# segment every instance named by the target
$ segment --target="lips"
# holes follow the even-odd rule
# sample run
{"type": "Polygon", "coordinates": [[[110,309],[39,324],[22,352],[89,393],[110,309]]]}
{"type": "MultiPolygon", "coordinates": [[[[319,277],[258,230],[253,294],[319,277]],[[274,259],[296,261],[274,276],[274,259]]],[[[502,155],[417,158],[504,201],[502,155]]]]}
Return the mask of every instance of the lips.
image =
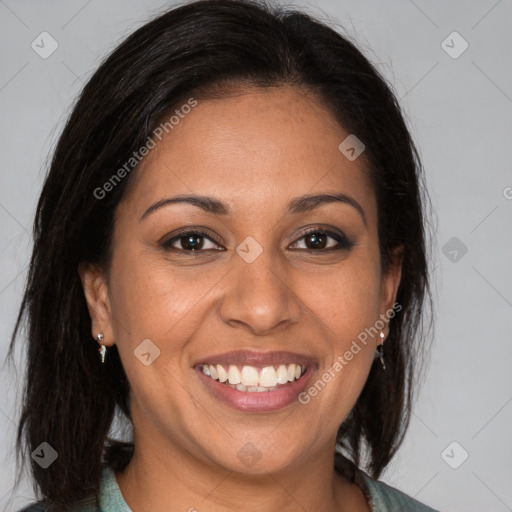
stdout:
{"type": "Polygon", "coordinates": [[[291,352],[279,351],[265,353],[252,351],[238,351],[214,355],[198,361],[193,365],[198,377],[212,395],[218,399],[236,409],[248,412],[267,412],[277,410],[292,404],[305,387],[317,366],[316,361],[307,356],[291,352]]]}
{"type": "Polygon", "coordinates": [[[295,363],[299,365],[307,366],[315,363],[315,359],[300,354],[284,351],[265,352],[247,351],[234,351],[227,353],[213,355],[195,362],[194,366],[205,364],[236,365],[244,365],[261,367],[295,363]]]}

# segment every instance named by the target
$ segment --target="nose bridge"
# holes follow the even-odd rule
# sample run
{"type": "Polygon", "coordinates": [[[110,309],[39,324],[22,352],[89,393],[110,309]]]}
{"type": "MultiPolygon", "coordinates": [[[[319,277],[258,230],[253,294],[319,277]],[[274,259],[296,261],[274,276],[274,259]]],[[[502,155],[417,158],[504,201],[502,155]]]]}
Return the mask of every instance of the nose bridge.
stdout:
{"type": "Polygon", "coordinates": [[[237,324],[243,324],[255,333],[265,333],[283,324],[295,322],[299,318],[301,309],[298,299],[287,282],[285,268],[281,261],[277,252],[270,249],[264,249],[252,240],[246,240],[237,247],[237,254],[233,255],[233,269],[229,274],[231,283],[221,305],[220,312],[223,321],[232,325],[237,324]]]}

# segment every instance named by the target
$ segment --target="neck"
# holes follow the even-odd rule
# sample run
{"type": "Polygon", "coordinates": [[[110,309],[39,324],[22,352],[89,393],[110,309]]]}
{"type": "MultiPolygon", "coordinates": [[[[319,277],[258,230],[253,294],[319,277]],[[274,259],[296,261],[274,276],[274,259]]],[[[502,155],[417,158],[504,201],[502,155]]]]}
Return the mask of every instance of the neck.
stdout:
{"type": "Polygon", "coordinates": [[[236,473],[211,462],[206,463],[177,445],[166,443],[156,435],[135,441],[135,449],[133,457],[125,470],[115,476],[125,500],[133,512],[148,510],[155,512],[172,512],[177,511],[200,512],[207,510],[213,512],[230,512],[248,509],[248,503],[252,512],[275,510],[282,512],[302,510],[321,510],[326,512],[359,511],[368,511],[369,507],[360,489],[345,480],[334,471],[334,448],[327,445],[321,454],[317,452],[303,459],[295,465],[274,473],[265,472],[257,474],[236,473]]]}

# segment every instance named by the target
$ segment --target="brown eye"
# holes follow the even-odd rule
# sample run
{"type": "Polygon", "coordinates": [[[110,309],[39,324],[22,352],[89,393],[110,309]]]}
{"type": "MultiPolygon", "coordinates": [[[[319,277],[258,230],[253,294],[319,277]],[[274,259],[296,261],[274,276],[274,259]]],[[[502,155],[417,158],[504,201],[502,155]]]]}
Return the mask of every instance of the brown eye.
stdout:
{"type": "Polygon", "coordinates": [[[206,250],[221,250],[218,243],[212,240],[213,236],[201,231],[187,231],[161,242],[162,247],[167,250],[173,250],[185,252],[203,252],[206,250]]]}
{"type": "Polygon", "coordinates": [[[343,249],[347,250],[353,247],[355,243],[348,239],[345,235],[331,231],[323,230],[316,228],[314,228],[302,234],[301,238],[292,245],[297,246],[303,239],[305,247],[296,247],[290,246],[293,248],[321,252],[327,252],[331,250],[339,250],[343,249]]]}
{"type": "Polygon", "coordinates": [[[204,238],[199,235],[195,234],[193,235],[183,236],[178,239],[181,245],[181,248],[188,250],[199,250],[203,248],[204,244],[204,238]]]}
{"type": "Polygon", "coordinates": [[[320,232],[315,232],[309,234],[304,237],[306,245],[308,249],[324,249],[327,245],[327,241],[330,237],[320,232]]]}

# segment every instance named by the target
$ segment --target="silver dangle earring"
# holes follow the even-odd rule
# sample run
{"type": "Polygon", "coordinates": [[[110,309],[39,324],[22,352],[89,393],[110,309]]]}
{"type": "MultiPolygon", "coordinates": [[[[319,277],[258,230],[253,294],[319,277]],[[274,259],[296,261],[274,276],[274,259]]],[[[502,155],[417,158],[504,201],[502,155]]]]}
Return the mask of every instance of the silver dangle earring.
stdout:
{"type": "Polygon", "coordinates": [[[102,340],[104,336],[103,333],[99,333],[97,336],[98,340],[100,343],[99,353],[101,354],[101,362],[104,363],[106,351],[107,350],[106,346],[102,344],[102,340]]]}
{"type": "Polygon", "coordinates": [[[381,339],[381,343],[377,346],[377,350],[380,358],[380,360],[383,370],[386,370],[386,366],[385,365],[383,356],[384,352],[383,348],[384,338],[384,333],[381,331],[379,335],[381,339]]]}

